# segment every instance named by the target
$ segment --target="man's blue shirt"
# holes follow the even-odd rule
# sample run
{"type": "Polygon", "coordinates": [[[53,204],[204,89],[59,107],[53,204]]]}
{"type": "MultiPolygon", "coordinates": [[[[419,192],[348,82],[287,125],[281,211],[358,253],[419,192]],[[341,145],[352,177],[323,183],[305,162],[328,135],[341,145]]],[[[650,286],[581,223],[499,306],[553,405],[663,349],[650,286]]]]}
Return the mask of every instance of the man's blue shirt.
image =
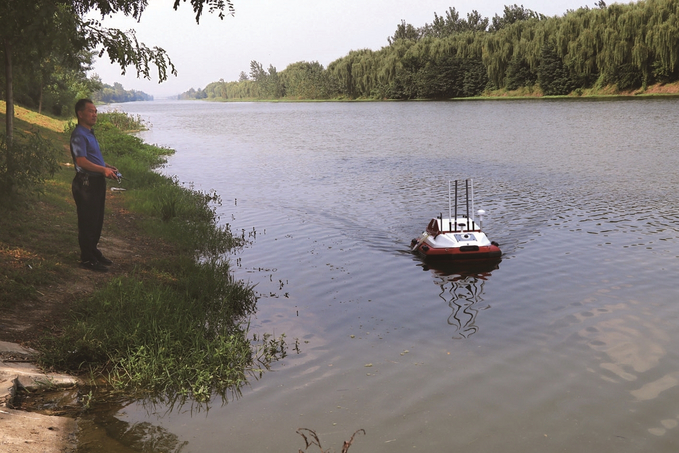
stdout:
{"type": "Polygon", "coordinates": [[[70,148],[74,163],[77,172],[93,175],[100,175],[100,173],[89,172],[77,165],[75,161],[77,157],[86,157],[87,160],[98,165],[105,166],[105,162],[97,140],[92,130],[86,128],[77,124],[71,135],[70,142],[70,148]]]}

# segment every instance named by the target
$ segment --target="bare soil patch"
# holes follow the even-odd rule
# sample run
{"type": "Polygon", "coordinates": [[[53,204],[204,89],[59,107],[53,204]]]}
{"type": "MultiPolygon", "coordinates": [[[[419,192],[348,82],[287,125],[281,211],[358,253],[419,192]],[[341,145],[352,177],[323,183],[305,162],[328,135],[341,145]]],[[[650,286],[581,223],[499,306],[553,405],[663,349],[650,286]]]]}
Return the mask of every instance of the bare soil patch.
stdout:
{"type": "Polygon", "coordinates": [[[673,83],[671,84],[658,84],[648,87],[644,92],[644,94],[679,94],[679,83],[673,83]]]}

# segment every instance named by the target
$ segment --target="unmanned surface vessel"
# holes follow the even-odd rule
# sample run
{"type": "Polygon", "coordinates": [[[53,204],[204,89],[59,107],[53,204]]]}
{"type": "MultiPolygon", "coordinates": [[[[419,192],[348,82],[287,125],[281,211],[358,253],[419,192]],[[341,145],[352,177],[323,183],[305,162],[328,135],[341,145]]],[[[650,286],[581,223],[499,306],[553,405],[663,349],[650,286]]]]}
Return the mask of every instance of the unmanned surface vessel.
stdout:
{"type": "Polygon", "coordinates": [[[499,260],[501,256],[501,251],[497,243],[489,240],[482,230],[482,218],[486,211],[478,210],[479,225],[470,216],[470,195],[471,197],[471,208],[473,212],[473,181],[468,179],[464,181],[465,187],[465,203],[462,207],[465,211],[458,213],[458,191],[459,181],[449,181],[449,216],[445,219],[442,213],[430,221],[425,230],[419,237],[412,240],[411,251],[417,253],[427,260],[455,261],[460,260],[499,260]],[[451,192],[453,182],[454,182],[454,211],[451,192]]]}

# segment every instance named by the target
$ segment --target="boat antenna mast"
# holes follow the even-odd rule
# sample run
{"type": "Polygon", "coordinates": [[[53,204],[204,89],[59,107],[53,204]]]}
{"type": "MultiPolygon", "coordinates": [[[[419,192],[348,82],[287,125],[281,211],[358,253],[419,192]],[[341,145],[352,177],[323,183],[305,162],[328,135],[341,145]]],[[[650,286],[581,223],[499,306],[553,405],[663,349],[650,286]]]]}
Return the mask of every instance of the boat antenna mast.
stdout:
{"type": "Polygon", "coordinates": [[[469,207],[469,179],[465,180],[466,200],[466,217],[467,231],[471,230],[470,229],[469,207]]]}
{"type": "Polygon", "coordinates": [[[452,223],[453,219],[452,219],[451,192],[451,182],[449,179],[449,189],[448,193],[449,197],[449,231],[452,231],[452,223]]]}
{"type": "MultiPolygon", "coordinates": [[[[474,213],[474,191],[473,178],[468,181],[470,181],[471,191],[471,210],[472,216],[474,213]]],[[[475,221],[473,222],[472,223],[475,227],[475,221]]]]}
{"type": "Polygon", "coordinates": [[[453,231],[457,232],[458,226],[457,218],[458,214],[458,182],[459,181],[455,180],[455,212],[453,220],[455,226],[455,230],[453,231]]]}

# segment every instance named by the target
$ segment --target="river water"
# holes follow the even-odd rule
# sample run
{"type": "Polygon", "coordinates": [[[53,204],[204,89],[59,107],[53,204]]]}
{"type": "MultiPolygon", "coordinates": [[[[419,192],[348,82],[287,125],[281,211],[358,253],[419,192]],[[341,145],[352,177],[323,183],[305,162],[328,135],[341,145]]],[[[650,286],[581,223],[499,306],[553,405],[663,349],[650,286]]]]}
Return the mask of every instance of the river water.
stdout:
{"type": "Polygon", "coordinates": [[[221,219],[253,242],[231,259],[235,276],[257,285],[258,310],[250,325],[255,332],[285,334],[290,345],[299,340],[299,353],[294,351],[245,389],[240,398],[213,404],[209,411],[171,410],[132,403],[100,424],[116,442],[108,451],[293,452],[306,448],[297,428],[315,430],[323,448],[337,450],[360,428],[350,452],[464,451],[469,452],[676,452],[679,445],[679,293],[675,287],[679,270],[679,100],[673,99],[367,103],[220,103],[164,101],[126,104],[117,107],[147,119],[153,126],[141,135],[146,141],[176,149],[164,171],[202,190],[215,190],[222,196],[221,219]],[[503,259],[497,267],[468,273],[433,270],[407,252],[410,244],[432,217],[448,210],[448,180],[474,178],[475,208],[487,210],[483,229],[503,248],[503,259]]]}

